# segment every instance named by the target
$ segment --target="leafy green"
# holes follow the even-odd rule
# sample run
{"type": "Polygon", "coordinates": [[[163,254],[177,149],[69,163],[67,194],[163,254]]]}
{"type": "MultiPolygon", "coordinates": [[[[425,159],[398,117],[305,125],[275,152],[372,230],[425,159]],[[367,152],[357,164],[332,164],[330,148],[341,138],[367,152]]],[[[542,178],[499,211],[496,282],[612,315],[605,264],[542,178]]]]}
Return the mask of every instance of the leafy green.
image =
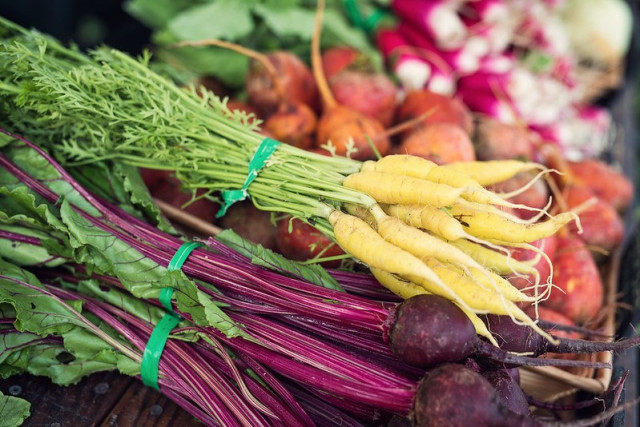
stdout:
{"type": "MultiPolygon", "coordinates": [[[[179,68],[185,68],[198,74],[215,76],[231,88],[240,88],[245,82],[248,62],[246,58],[234,52],[215,47],[173,49],[168,46],[176,42],[215,39],[228,40],[258,51],[289,50],[309,62],[312,32],[317,2],[305,0],[250,0],[239,2],[232,0],[212,0],[205,2],[188,1],[172,2],[163,1],[158,3],[147,0],[130,0],[125,7],[134,16],[154,30],[152,39],[159,47],[158,58],[179,68]]],[[[321,42],[323,47],[349,45],[367,54],[382,71],[381,57],[369,39],[365,30],[354,25],[348,18],[342,0],[329,0],[327,4],[321,42]]],[[[374,2],[358,2],[364,12],[380,7],[374,2]]]]}
{"type": "Polygon", "coordinates": [[[14,427],[22,425],[27,418],[31,415],[30,408],[31,406],[29,402],[23,399],[13,396],[7,396],[0,392],[0,420],[2,420],[2,424],[7,427],[14,427]]]}
{"type": "Polygon", "coordinates": [[[323,267],[317,264],[303,264],[287,258],[260,245],[245,240],[231,229],[222,231],[213,238],[220,241],[237,252],[250,259],[252,263],[258,265],[277,271],[291,274],[295,277],[301,278],[320,286],[335,290],[344,291],[339,284],[323,267]]]}

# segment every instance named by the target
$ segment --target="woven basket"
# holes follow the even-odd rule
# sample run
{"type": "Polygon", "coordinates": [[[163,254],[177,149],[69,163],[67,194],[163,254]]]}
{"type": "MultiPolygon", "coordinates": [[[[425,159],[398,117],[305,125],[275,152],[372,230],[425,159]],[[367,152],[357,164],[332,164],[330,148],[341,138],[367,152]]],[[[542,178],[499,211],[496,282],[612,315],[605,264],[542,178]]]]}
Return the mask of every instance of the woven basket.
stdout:
{"type": "MultiPolygon", "coordinates": [[[[546,401],[554,401],[574,394],[579,391],[583,391],[598,394],[602,393],[609,387],[612,376],[612,369],[571,368],[566,370],[553,367],[520,367],[521,387],[526,393],[539,400],[546,401]]],[[[601,269],[601,274],[605,291],[602,320],[594,325],[594,330],[609,336],[614,337],[616,330],[615,322],[618,293],[617,289],[621,255],[621,251],[619,250],[612,254],[601,269]]],[[[613,352],[603,352],[590,356],[585,356],[581,360],[590,360],[613,364],[613,352]]]]}

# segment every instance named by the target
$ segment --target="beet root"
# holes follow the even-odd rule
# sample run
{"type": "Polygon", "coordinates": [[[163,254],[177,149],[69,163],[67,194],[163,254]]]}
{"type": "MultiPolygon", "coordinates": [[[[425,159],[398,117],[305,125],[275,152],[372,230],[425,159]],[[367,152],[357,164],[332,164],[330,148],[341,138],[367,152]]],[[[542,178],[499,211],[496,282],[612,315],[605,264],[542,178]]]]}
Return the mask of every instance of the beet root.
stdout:
{"type": "Polygon", "coordinates": [[[390,333],[392,351],[402,360],[414,366],[422,367],[436,364],[461,360],[472,353],[475,342],[477,338],[474,328],[465,314],[456,306],[444,298],[432,295],[419,295],[408,299],[399,306],[395,314],[396,318],[390,333]]]}
{"type": "Polygon", "coordinates": [[[497,392],[490,382],[481,375],[461,365],[455,364],[446,364],[430,370],[421,382],[417,391],[414,403],[414,426],[466,426],[470,425],[481,426],[533,426],[537,423],[527,415],[515,413],[502,404],[497,392]]]}
{"type": "Polygon", "coordinates": [[[490,382],[494,387],[502,405],[515,413],[527,416],[530,415],[529,405],[527,397],[519,384],[519,375],[517,369],[500,368],[492,369],[481,372],[482,376],[490,382]]]}
{"type": "MultiPolygon", "coordinates": [[[[565,366],[599,368],[610,368],[610,364],[597,362],[551,359],[522,356],[510,353],[504,349],[498,348],[479,338],[476,334],[474,326],[464,312],[452,302],[444,298],[433,295],[422,294],[407,299],[396,308],[392,315],[389,337],[391,350],[402,361],[417,367],[427,367],[449,362],[457,362],[469,357],[479,358],[488,363],[508,364],[514,366],[565,366]]],[[[513,323],[515,331],[520,333],[531,332],[531,341],[540,348],[544,348],[545,340],[534,332],[517,328],[515,323],[506,316],[502,323],[513,323]]],[[[535,348],[522,351],[535,353],[535,348]]]]}

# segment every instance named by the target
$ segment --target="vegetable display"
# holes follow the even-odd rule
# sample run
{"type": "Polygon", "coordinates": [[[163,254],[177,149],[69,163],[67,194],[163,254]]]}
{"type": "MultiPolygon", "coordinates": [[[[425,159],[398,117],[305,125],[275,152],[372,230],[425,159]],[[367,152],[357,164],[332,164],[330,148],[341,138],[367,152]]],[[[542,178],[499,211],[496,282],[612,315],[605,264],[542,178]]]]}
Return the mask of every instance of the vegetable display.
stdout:
{"type": "MultiPolygon", "coordinates": [[[[384,416],[400,415],[422,425],[420,411],[439,407],[422,396],[425,381],[432,381],[444,362],[463,362],[470,357],[487,366],[478,371],[487,374],[503,364],[606,367],[599,363],[518,356],[475,338],[475,329],[463,311],[446,299],[424,293],[399,304],[392,295],[376,287],[368,275],[332,270],[333,278],[320,268],[302,267],[226,233],[203,242],[208,248],[196,248],[178,271],[168,268],[183,241],[158,229],[108,201],[94,197],[48,155],[22,137],[4,138],[0,161],[5,171],[0,180],[2,222],[0,240],[15,243],[1,251],[0,299],[6,308],[2,313],[2,365],[8,375],[22,371],[49,376],[58,384],[72,384],[91,372],[116,369],[128,375],[141,376],[142,355],[153,328],[162,315],[162,289],[174,289],[172,306],[182,318],[168,341],[159,364],[159,389],[207,425],[306,425],[340,421],[347,425],[359,425],[384,416]],[[414,366],[433,367],[419,385],[423,370],[414,366]],[[377,296],[365,298],[358,295],[365,291],[377,296]],[[23,257],[39,248],[39,256],[23,257]],[[451,329],[451,319],[461,325],[451,329]]],[[[536,341],[539,351],[586,352],[625,348],[639,344],[637,338],[615,343],[561,339],[559,346],[547,346],[544,340],[536,341]]],[[[502,318],[503,327],[515,326],[508,317],[502,318]]],[[[496,338],[506,333],[496,329],[496,338]]],[[[87,165],[86,174],[96,169],[87,165]]]]}
{"type": "MultiPolygon", "coordinates": [[[[249,195],[256,206],[261,209],[286,213],[310,223],[333,238],[348,252],[365,264],[398,276],[455,301],[470,313],[498,310],[536,328],[536,324],[514,304],[514,296],[508,296],[498,285],[503,283],[483,268],[474,273],[445,261],[436,261],[388,242],[380,233],[382,223],[390,221],[378,204],[443,209],[463,236],[472,235],[475,242],[484,242],[508,255],[509,247],[520,246],[554,233],[562,226],[576,219],[575,213],[566,212],[536,224],[529,224],[499,210],[496,206],[514,206],[500,195],[487,190],[472,178],[426,161],[419,164],[433,166],[427,177],[415,177],[405,165],[422,159],[405,156],[389,156],[376,163],[399,162],[395,172],[361,171],[363,163],[343,157],[319,155],[280,143],[262,168],[248,169],[252,157],[264,139],[240,112],[231,113],[223,101],[208,93],[196,94],[195,88],[184,90],[147,68],[148,56],[138,61],[112,49],[100,48],[88,57],[38,33],[26,31],[5,20],[2,27],[6,37],[0,52],[5,66],[0,71],[3,80],[0,89],[7,125],[53,148],[67,166],[115,159],[131,166],[174,170],[187,187],[207,190],[209,195],[234,190],[243,197],[249,195]],[[509,237],[467,219],[470,213],[484,217],[510,229],[509,237]],[[348,206],[363,208],[373,214],[373,224],[343,211],[348,206]],[[482,287],[475,286],[469,278],[482,276],[487,280],[482,287]],[[479,299],[466,292],[469,285],[484,295],[479,299]],[[379,243],[362,246],[365,235],[375,238],[379,243]],[[498,302],[488,308],[483,301],[498,302]],[[393,248],[394,256],[382,248],[393,248]],[[246,181],[247,173],[254,181],[246,181]]],[[[533,282],[533,304],[543,299],[550,289],[550,284],[533,282]]],[[[451,244],[441,239],[438,245],[447,249],[451,244]]],[[[406,226],[413,234],[425,232],[406,226]]]]}

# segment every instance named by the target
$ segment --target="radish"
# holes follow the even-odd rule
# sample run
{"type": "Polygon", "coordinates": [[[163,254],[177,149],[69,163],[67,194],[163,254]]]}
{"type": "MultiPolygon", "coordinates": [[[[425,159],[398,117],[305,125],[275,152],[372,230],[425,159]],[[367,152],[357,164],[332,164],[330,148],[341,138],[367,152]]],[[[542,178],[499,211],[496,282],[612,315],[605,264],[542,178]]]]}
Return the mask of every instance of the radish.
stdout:
{"type": "MultiPolygon", "coordinates": [[[[536,174],[530,171],[526,171],[518,174],[509,179],[491,186],[490,189],[497,193],[509,193],[524,188],[528,183],[533,183],[525,190],[508,199],[511,202],[542,210],[548,203],[550,199],[550,193],[546,183],[542,179],[535,180],[536,174]]],[[[529,209],[521,209],[515,208],[512,213],[523,219],[529,219],[535,216],[536,211],[529,209]]]]}
{"type": "Polygon", "coordinates": [[[323,71],[320,50],[320,36],[324,11],[324,0],[319,0],[315,20],[314,35],[312,39],[312,68],[323,102],[323,110],[319,120],[316,135],[316,148],[330,145],[336,155],[345,156],[360,160],[371,159],[378,155],[383,156],[389,153],[390,147],[390,142],[383,125],[377,120],[369,117],[349,107],[339,104],[332,94],[323,71]]]}
{"type": "Polygon", "coordinates": [[[428,82],[432,74],[432,67],[426,57],[424,52],[419,52],[395,29],[391,29],[386,28],[378,31],[376,35],[376,43],[380,51],[386,60],[388,67],[400,81],[404,89],[408,91],[422,89],[428,82]]]}
{"type": "Polygon", "coordinates": [[[438,47],[444,50],[449,50],[458,48],[462,46],[467,36],[467,30],[456,10],[459,3],[457,0],[436,0],[432,1],[408,0],[394,0],[391,5],[392,9],[401,19],[411,23],[427,36],[431,38],[438,47]]]}
{"type": "Polygon", "coordinates": [[[463,75],[471,73],[475,71],[479,68],[479,57],[473,51],[473,45],[461,45],[458,49],[443,51],[426,35],[408,22],[404,21],[399,24],[398,29],[399,33],[415,46],[420,49],[430,53],[433,56],[440,57],[454,73],[463,75]]]}

